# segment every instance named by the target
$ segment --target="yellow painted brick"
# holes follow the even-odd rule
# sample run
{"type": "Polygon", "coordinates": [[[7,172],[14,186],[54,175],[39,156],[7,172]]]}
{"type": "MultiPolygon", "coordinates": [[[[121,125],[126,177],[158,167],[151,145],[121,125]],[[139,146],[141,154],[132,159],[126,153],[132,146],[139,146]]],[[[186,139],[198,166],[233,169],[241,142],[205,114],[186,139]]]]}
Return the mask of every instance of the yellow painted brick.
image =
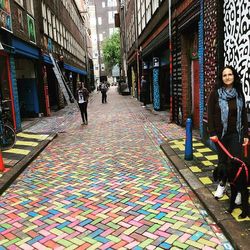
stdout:
{"type": "Polygon", "coordinates": [[[112,213],[116,214],[118,212],[123,209],[122,207],[118,207],[114,209],[113,208],[112,213]]]}
{"type": "Polygon", "coordinates": [[[32,239],[31,237],[27,237],[23,239],[22,240],[15,243],[15,244],[19,246],[23,244],[32,239]]]}
{"type": "Polygon", "coordinates": [[[173,212],[169,212],[166,216],[166,217],[171,218],[175,215],[176,215],[177,212],[171,211],[173,212]]]}
{"type": "Polygon", "coordinates": [[[153,219],[150,220],[150,221],[155,223],[161,225],[165,224],[166,222],[153,218],[153,219]]]}
{"type": "Polygon", "coordinates": [[[192,166],[191,168],[190,166],[190,170],[195,173],[202,172],[200,168],[196,166],[192,166]]]}
{"type": "Polygon", "coordinates": [[[23,233],[26,233],[38,227],[36,226],[38,225],[32,225],[34,226],[30,226],[27,228],[23,229],[23,233]]]}
{"type": "Polygon", "coordinates": [[[185,233],[194,234],[196,231],[192,229],[184,227],[180,227],[179,230],[185,232],[185,233]]]}
{"type": "Polygon", "coordinates": [[[62,234],[62,231],[57,229],[58,228],[54,228],[49,231],[54,234],[59,236],[60,235],[62,234]]]}
{"type": "Polygon", "coordinates": [[[97,218],[98,217],[105,219],[109,217],[108,215],[100,213],[101,214],[97,214],[97,218]]]}
{"type": "Polygon", "coordinates": [[[214,166],[215,164],[213,162],[209,161],[201,161],[202,164],[206,166],[214,166]]]}
{"type": "Polygon", "coordinates": [[[171,228],[176,229],[178,229],[184,225],[185,223],[181,221],[176,222],[172,227],[171,225],[171,228]]]}
{"type": "Polygon", "coordinates": [[[64,223],[65,221],[66,220],[59,217],[57,217],[53,219],[55,220],[55,221],[59,223],[64,223]]]}
{"type": "Polygon", "coordinates": [[[209,246],[212,248],[216,248],[215,247],[217,244],[215,242],[211,241],[201,238],[196,242],[200,242],[199,243],[204,245],[209,246]]]}
{"type": "Polygon", "coordinates": [[[116,224],[117,223],[123,220],[125,217],[121,216],[118,217],[113,220],[112,219],[112,223],[116,224]]]}
{"type": "Polygon", "coordinates": [[[196,157],[203,157],[203,155],[201,153],[197,152],[192,154],[196,157]]]}
{"type": "Polygon", "coordinates": [[[103,244],[99,242],[98,242],[96,243],[90,247],[88,247],[88,250],[90,250],[101,249],[99,247],[103,244]]]}
{"type": "Polygon", "coordinates": [[[37,220],[45,216],[39,215],[37,216],[36,216],[29,220],[30,221],[32,222],[37,220]]]}
{"type": "Polygon", "coordinates": [[[209,156],[205,156],[206,159],[211,160],[217,160],[218,159],[217,155],[211,155],[209,156]]]}
{"type": "Polygon", "coordinates": [[[201,218],[201,216],[196,214],[192,215],[191,215],[186,214],[182,216],[188,219],[192,219],[191,220],[195,221],[201,218]]]}
{"type": "Polygon", "coordinates": [[[202,177],[198,179],[205,185],[211,184],[214,182],[208,177],[202,177]]]}
{"type": "Polygon", "coordinates": [[[190,227],[196,231],[203,232],[201,233],[206,233],[207,231],[207,229],[203,227],[199,227],[194,225],[190,227]]]}
{"type": "Polygon", "coordinates": [[[193,241],[189,239],[190,240],[188,240],[184,243],[187,244],[191,246],[195,247],[199,249],[201,249],[205,246],[204,245],[197,242],[193,241]]]}
{"type": "Polygon", "coordinates": [[[173,244],[174,241],[180,237],[177,235],[171,235],[165,242],[169,244],[173,244]]]}
{"type": "Polygon", "coordinates": [[[168,202],[164,203],[161,207],[163,208],[167,208],[172,204],[170,203],[166,203],[168,202]]]}

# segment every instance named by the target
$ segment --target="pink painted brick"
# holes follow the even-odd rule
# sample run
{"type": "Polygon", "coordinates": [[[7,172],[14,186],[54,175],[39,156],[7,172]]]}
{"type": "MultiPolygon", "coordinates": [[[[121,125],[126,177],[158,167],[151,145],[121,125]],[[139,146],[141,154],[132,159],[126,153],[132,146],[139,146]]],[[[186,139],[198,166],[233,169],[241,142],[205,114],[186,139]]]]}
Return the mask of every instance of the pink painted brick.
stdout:
{"type": "Polygon", "coordinates": [[[160,237],[156,235],[149,232],[145,232],[142,234],[148,238],[152,239],[156,239],[160,237]]]}
{"type": "Polygon", "coordinates": [[[123,233],[120,237],[121,239],[127,242],[131,242],[135,240],[134,239],[124,234],[123,233]]]}
{"type": "Polygon", "coordinates": [[[180,242],[184,242],[191,237],[191,235],[186,233],[180,237],[179,240],[180,242]]]}
{"type": "Polygon", "coordinates": [[[173,225],[171,223],[168,223],[164,224],[161,228],[160,226],[159,230],[164,231],[165,231],[173,225]]]}
{"type": "Polygon", "coordinates": [[[158,230],[154,233],[156,234],[163,237],[167,238],[171,236],[171,234],[169,234],[169,233],[158,230]]]}
{"type": "Polygon", "coordinates": [[[132,227],[131,226],[131,225],[127,223],[120,221],[122,222],[117,223],[120,225],[126,228],[132,227]]]}
{"type": "Polygon", "coordinates": [[[101,250],[105,250],[109,248],[110,247],[116,243],[111,241],[109,242],[108,242],[101,246],[100,247],[99,249],[101,250]]]}
{"type": "Polygon", "coordinates": [[[109,229],[105,231],[101,234],[100,235],[104,237],[111,234],[114,230],[113,229],[109,229]]]}
{"type": "Polygon", "coordinates": [[[143,214],[138,216],[133,220],[138,221],[139,221],[145,217],[145,214],[144,216],[143,214]]]}
{"type": "Polygon", "coordinates": [[[136,246],[140,244],[138,241],[134,241],[130,243],[125,246],[126,248],[131,249],[132,249],[136,246]]]}
{"type": "Polygon", "coordinates": [[[185,222],[189,220],[188,219],[183,217],[175,216],[173,216],[173,219],[177,219],[176,220],[185,222]]]}
{"type": "MultiPolygon", "coordinates": [[[[25,243],[25,244],[20,245],[20,248],[24,250],[34,250],[34,248],[25,243]]],[[[14,250],[17,248],[15,247],[13,248],[8,248],[11,250],[13,249],[14,250]]]]}
{"type": "Polygon", "coordinates": [[[84,227],[90,230],[93,231],[94,231],[98,229],[98,228],[92,225],[89,224],[84,227]]]}
{"type": "Polygon", "coordinates": [[[44,243],[52,239],[56,238],[56,236],[52,234],[48,235],[39,241],[42,243],[44,243]]]}

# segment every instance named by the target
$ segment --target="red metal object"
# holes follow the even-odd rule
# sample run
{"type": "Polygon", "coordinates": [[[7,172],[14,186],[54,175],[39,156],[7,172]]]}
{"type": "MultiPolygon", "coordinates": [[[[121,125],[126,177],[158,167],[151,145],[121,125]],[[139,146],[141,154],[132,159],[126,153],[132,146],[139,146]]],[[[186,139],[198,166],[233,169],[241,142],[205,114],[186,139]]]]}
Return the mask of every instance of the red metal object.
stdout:
{"type": "Polygon", "coordinates": [[[2,152],[0,150],[0,172],[3,172],[4,173],[9,171],[10,170],[5,168],[2,156],[2,152]]]}

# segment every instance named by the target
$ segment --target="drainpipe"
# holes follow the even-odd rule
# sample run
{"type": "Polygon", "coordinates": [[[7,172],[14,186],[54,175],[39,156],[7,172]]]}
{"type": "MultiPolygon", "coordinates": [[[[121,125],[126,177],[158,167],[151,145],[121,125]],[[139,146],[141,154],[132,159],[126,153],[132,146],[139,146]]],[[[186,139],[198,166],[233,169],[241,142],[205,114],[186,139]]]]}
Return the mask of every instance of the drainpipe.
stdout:
{"type": "Polygon", "coordinates": [[[170,71],[170,79],[169,77],[170,83],[170,122],[174,121],[173,120],[173,92],[172,87],[173,89],[172,82],[173,64],[172,61],[172,33],[171,24],[172,26],[171,20],[172,16],[171,15],[171,8],[172,2],[173,1],[169,0],[168,3],[169,22],[169,50],[170,54],[169,52],[170,71]]]}

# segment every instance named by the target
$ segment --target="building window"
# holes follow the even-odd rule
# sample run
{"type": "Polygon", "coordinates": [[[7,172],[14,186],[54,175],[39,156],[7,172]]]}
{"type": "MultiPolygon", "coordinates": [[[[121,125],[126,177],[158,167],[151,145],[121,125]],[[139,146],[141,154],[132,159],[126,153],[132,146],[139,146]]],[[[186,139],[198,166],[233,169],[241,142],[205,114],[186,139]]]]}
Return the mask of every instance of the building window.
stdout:
{"type": "Polygon", "coordinates": [[[112,35],[115,31],[115,29],[113,28],[109,28],[109,36],[113,36],[112,35]]]}
{"type": "Polygon", "coordinates": [[[26,4],[28,13],[34,16],[34,9],[33,0],[26,0],[26,4]]]}
{"type": "Polygon", "coordinates": [[[98,25],[102,25],[102,17],[98,17],[98,25]]]}
{"type": "Polygon", "coordinates": [[[110,7],[116,7],[117,5],[117,4],[116,0],[108,0],[107,2],[107,6],[110,7]]]}
{"type": "Polygon", "coordinates": [[[108,11],[108,23],[110,24],[114,24],[114,17],[115,11],[108,11]]]}
{"type": "Polygon", "coordinates": [[[105,2],[102,2],[102,8],[105,8],[106,6],[105,2]]]}
{"type": "Polygon", "coordinates": [[[56,26],[56,20],[55,15],[52,15],[52,24],[53,32],[54,40],[57,41],[57,37],[56,26]]]}
{"type": "Polygon", "coordinates": [[[46,7],[44,3],[42,3],[42,10],[43,24],[44,32],[47,36],[48,33],[47,20],[46,10],[46,7]]]}
{"type": "Polygon", "coordinates": [[[103,41],[103,34],[99,34],[99,40],[100,42],[103,41]]]}
{"type": "Polygon", "coordinates": [[[49,8],[47,8],[47,14],[48,28],[48,35],[52,38],[53,38],[52,25],[52,21],[51,12],[49,8]]]}

